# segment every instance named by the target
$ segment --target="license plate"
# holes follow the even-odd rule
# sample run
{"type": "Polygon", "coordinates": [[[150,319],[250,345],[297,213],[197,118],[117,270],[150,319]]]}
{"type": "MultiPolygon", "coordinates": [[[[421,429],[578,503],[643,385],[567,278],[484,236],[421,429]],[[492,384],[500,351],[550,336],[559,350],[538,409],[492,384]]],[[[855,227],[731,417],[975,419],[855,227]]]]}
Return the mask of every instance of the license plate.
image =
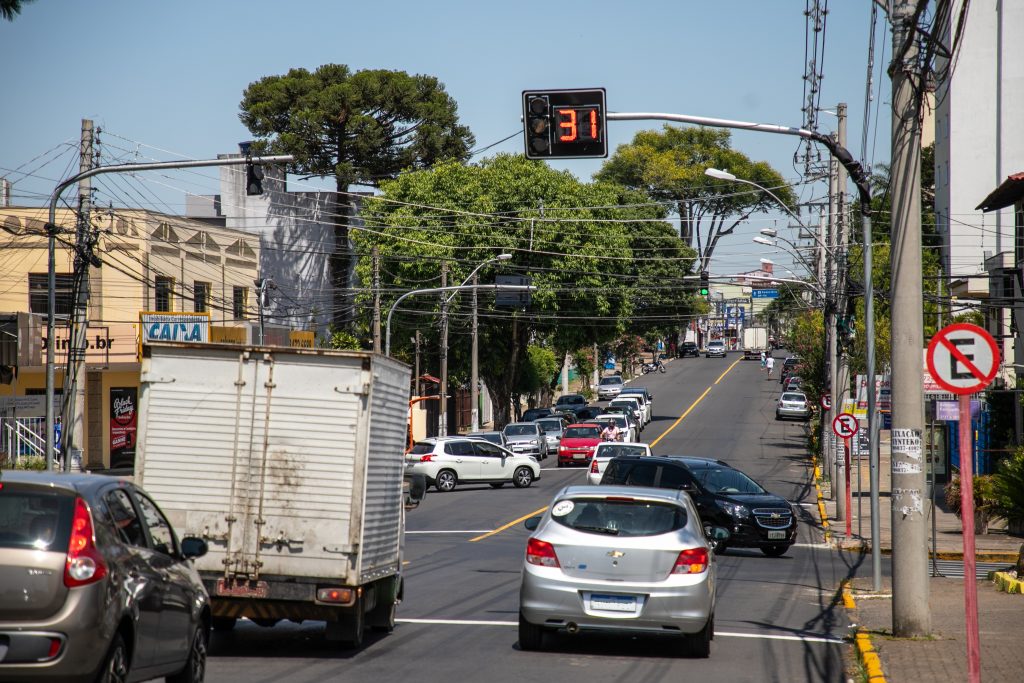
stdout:
{"type": "Polygon", "coordinates": [[[636,598],[632,596],[624,596],[602,595],[592,594],[590,602],[592,609],[597,610],[624,612],[636,612],[636,598]]]}
{"type": "Polygon", "coordinates": [[[218,579],[215,589],[215,593],[220,596],[268,598],[269,594],[269,586],[267,582],[263,581],[250,582],[246,581],[233,581],[222,579],[218,579]]]}
{"type": "Polygon", "coordinates": [[[768,539],[773,540],[786,538],[786,531],[782,530],[777,530],[773,531],[768,531],[767,534],[768,539]]]}
{"type": "Polygon", "coordinates": [[[579,460],[585,459],[587,457],[586,454],[578,453],[573,455],[573,458],[579,460]]]}

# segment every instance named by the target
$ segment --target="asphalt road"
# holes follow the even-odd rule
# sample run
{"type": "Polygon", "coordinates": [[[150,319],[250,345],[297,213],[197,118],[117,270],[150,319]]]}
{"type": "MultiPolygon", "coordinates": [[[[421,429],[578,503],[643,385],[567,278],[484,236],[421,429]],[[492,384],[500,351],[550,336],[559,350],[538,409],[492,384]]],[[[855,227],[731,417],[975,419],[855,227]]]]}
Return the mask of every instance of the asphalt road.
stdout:
{"type": "Polygon", "coordinates": [[[838,593],[841,580],[852,573],[848,557],[827,548],[811,514],[815,500],[809,465],[804,456],[804,425],[774,421],[774,402],[780,391],[777,379],[766,380],[757,362],[742,362],[732,353],[727,359],[680,359],[669,364],[667,372],[640,377],[633,384],[648,386],[654,394],[655,418],[641,436],[658,454],[675,453],[718,457],[747,472],[767,488],[804,506],[798,543],[782,558],[768,558],[756,550],[732,549],[717,559],[718,595],[715,638],[709,660],[692,660],[680,655],[680,641],[667,637],[636,638],[622,635],[561,635],[548,639],[545,652],[525,653],[517,647],[518,583],[527,533],[520,520],[542,510],[561,486],[585,481],[584,469],[557,469],[551,459],[543,462],[542,478],[528,489],[461,486],[447,495],[430,491],[421,507],[409,513],[407,523],[405,600],[399,608],[399,624],[391,635],[368,634],[365,646],[357,652],[344,651],[324,639],[323,623],[281,624],[267,629],[242,621],[233,633],[213,635],[207,680],[253,683],[276,681],[588,681],[843,681],[843,639],[849,630],[838,593]]]}

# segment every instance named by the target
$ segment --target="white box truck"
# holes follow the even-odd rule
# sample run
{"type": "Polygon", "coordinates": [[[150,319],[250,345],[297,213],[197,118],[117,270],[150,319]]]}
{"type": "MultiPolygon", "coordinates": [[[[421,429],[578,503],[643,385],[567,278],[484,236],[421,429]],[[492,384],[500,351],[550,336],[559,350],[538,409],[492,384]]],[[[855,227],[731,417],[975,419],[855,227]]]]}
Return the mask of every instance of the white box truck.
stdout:
{"type": "Polygon", "coordinates": [[[768,351],[768,333],[766,328],[760,327],[747,327],[743,329],[743,337],[744,359],[759,359],[761,351],[768,351]]]}
{"type": "Polygon", "coordinates": [[[157,501],[179,533],[205,538],[211,550],[195,563],[210,594],[214,629],[230,629],[241,616],[267,626],[282,620],[326,620],[328,637],[358,648],[366,626],[389,632],[394,627],[395,607],[402,597],[403,482],[410,379],[409,367],[390,358],[372,353],[209,344],[155,343],[143,347],[135,478],[157,501]]]}

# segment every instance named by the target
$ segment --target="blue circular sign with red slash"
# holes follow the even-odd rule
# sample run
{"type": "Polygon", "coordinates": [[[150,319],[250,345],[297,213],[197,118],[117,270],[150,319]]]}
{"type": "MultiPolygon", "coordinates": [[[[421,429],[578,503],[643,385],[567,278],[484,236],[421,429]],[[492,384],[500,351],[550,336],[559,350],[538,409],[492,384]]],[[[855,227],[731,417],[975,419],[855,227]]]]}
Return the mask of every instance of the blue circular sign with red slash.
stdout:
{"type": "Polygon", "coordinates": [[[937,332],[928,345],[926,357],[928,369],[937,384],[948,391],[961,395],[976,393],[988,386],[998,371],[1000,355],[995,339],[983,329],[973,324],[959,323],[948,326],[937,332]]]}

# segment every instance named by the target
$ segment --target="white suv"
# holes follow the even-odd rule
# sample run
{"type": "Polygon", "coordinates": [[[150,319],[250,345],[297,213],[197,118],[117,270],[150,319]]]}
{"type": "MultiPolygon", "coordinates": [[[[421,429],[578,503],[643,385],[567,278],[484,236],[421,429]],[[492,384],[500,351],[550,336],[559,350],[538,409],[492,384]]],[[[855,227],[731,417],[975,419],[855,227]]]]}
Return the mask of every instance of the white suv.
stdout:
{"type": "Polygon", "coordinates": [[[484,440],[454,437],[430,438],[416,443],[406,455],[407,472],[424,475],[430,485],[443,492],[451,491],[460,483],[487,483],[497,489],[510,481],[516,488],[526,488],[540,478],[540,467],[536,458],[526,455],[518,455],[484,440]]]}

